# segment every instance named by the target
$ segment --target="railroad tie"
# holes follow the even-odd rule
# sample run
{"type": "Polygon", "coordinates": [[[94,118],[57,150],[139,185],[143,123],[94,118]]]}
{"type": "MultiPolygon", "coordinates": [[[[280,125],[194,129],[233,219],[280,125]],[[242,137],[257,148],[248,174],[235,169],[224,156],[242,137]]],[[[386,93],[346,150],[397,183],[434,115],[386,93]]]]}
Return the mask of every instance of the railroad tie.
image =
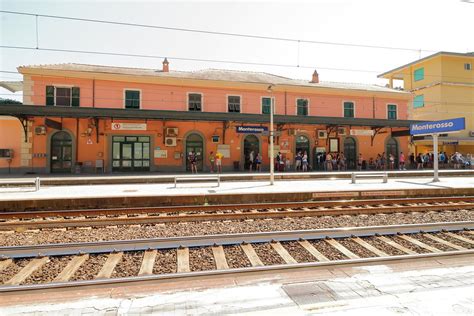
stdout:
{"type": "Polygon", "coordinates": [[[0,272],[7,268],[9,265],[13,263],[13,260],[11,259],[8,259],[0,261],[0,272]]]}
{"type": "Polygon", "coordinates": [[[310,243],[306,240],[301,240],[303,241],[298,241],[300,245],[304,247],[309,253],[315,257],[318,261],[323,262],[329,262],[330,260],[320,252],[310,243]]]}
{"type": "Polygon", "coordinates": [[[264,265],[258,256],[251,244],[241,244],[241,247],[244,252],[249,260],[253,267],[260,266],[264,266],[264,265]]]}
{"type": "Polygon", "coordinates": [[[28,278],[28,277],[47,262],[48,262],[49,258],[47,257],[44,257],[40,258],[36,258],[32,260],[15,275],[9,280],[4,284],[6,285],[18,285],[28,278]]]}
{"type": "Polygon", "coordinates": [[[359,259],[360,257],[345,247],[334,239],[325,239],[325,241],[338,250],[350,259],[359,259]]]}
{"type": "Polygon", "coordinates": [[[406,254],[412,255],[416,255],[418,253],[408,248],[407,248],[384,236],[378,236],[377,238],[382,241],[391,246],[405,253],[406,254]]]}
{"type": "Polygon", "coordinates": [[[470,239],[466,238],[462,236],[457,235],[450,232],[446,232],[445,234],[451,237],[459,240],[470,244],[473,245],[474,245],[474,241],[470,239]]]}
{"type": "Polygon", "coordinates": [[[85,261],[89,259],[89,254],[82,254],[84,255],[79,255],[75,256],[71,259],[67,265],[53,281],[54,282],[67,282],[75,273],[85,261]]]}
{"type": "Polygon", "coordinates": [[[356,238],[352,238],[351,240],[357,243],[361,246],[365,248],[367,250],[375,254],[380,257],[388,257],[389,255],[383,251],[377,248],[358,237],[354,237],[356,238]]]}
{"type": "Polygon", "coordinates": [[[188,246],[183,248],[178,248],[177,253],[177,271],[178,273],[183,272],[190,272],[189,257],[189,250],[188,246]]]}
{"type": "Polygon", "coordinates": [[[427,250],[434,253],[441,253],[444,252],[432,246],[426,244],[409,236],[405,235],[402,234],[402,235],[397,236],[411,243],[427,250]]]}
{"type": "Polygon", "coordinates": [[[223,247],[224,246],[213,246],[212,249],[216,265],[217,269],[220,270],[229,269],[229,267],[226,259],[225,254],[223,247]]]}
{"type": "Polygon", "coordinates": [[[271,243],[270,243],[273,248],[287,264],[294,264],[298,263],[289,253],[283,246],[280,242],[273,242],[271,243]]]}
{"type": "Polygon", "coordinates": [[[110,278],[116,266],[119,262],[123,256],[123,252],[118,252],[116,253],[110,253],[105,263],[95,278],[97,279],[102,278],[110,278]]]}
{"type": "Polygon", "coordinates": [[[467,250],[467,249],[461,246],[457,245],[445,240],[431,234],[428,233],[423,235],[424,236],[439,243],[443,244],[449,247],[453,248],[457,250],[467,250]]]}
{"type": "Polygon", "coordinates": [[[150,275],[153,274],[153,269],[155,261],[157,254],[157,250],[148,250],[150,251],[145,251],[141,266],[139,271],[138,276],[146,275],[150,275]]]}

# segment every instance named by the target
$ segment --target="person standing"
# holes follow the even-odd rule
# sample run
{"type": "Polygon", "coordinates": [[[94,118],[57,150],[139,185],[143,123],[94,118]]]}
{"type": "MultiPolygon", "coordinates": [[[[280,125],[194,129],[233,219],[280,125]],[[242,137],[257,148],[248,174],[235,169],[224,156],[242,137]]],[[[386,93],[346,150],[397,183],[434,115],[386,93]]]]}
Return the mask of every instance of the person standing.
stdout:
{"type": "Polygon", "coordinates": [[[390,170],[394,170],[394,167],[395,159],[393,155],[393,154],[390,153],[389,156],[389,168],[390,170]]]}
{"type": "Polygon", "coordinates": [[[331,171],[333,170],[332,165],[332,157],[331,153],[328,153],[326,156],[326,161],[325,159],[326,165],[326,169],[327,171],[331,171]]]}
{"type": "Polygon", "coordinates": [[[295,171],[300,171],[301,167],[302,158],[301,154],[301,150],[300,152],[299,150],[295,158],[295,171]]]}
{"type": "Polygon", "coordinates": [[[209,156],[210,170],[211,173],[214,173],[215,167],[215,156],[213,151],[211,151],[209,156]]]}
{"type": "Polygon", "coordinates": [[[399,158],[399,170],[406,170],[405,165],[405,155],[401,151],[399,158]]]}
{"type": "Polygon", "coordinates": [[[258,153],[255,160],[256,166],[256,171],[259,172],[261,171],[261,167],[262,157],[260,153],[258,153]]]}
{"type": "Polygon", "coordinates": [[[191,169],[191,170],[193,174],[196,173],[197,175],[197,156],[194,150],[189,154],[188,159],[190,163],[191,169]]]}
{"type": "Polygon", "coordinates": [[[254,163],[254,152],[252,149],[249,154],[249,171],[252,172],[254,163]]]}
{"type": "Polygon", "coordinates": [[[308,167],[308,156],[306,151],[305,151],[302,157],[302,171],[305,172],[307,171],[308,167]]]}
{"type": "Polygon", "coordinates": [[[222,171],[222,162],[223,154],[219,152],[217,152],[215,158],[216,168],[218,173],[221,173],[222,171]]]}
{"type": "Polygon", "coordinates": [[[357,167],[358,171],[361,171],[362,169],[363,158],[361,153],[360,152],[358,158],[357,163],[357,167]]]}

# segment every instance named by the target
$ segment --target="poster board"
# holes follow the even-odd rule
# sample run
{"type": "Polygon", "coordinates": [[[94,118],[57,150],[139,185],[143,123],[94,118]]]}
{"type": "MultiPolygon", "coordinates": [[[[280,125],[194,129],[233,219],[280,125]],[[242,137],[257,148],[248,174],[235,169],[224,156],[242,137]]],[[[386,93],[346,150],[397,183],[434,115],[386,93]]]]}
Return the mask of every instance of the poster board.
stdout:
{"type": "Polygon", "coordinates": [[[220,144],[218,145],[217,146],[217,152],[220,152],[223,156],[225,158],[230,158],[230,145],[220,144]]]}
{"type": "Polygon", "coordinates": [[[167,156],[168,150],[155,149],[154,152],[154,158],[167,158],[167,156]]]}

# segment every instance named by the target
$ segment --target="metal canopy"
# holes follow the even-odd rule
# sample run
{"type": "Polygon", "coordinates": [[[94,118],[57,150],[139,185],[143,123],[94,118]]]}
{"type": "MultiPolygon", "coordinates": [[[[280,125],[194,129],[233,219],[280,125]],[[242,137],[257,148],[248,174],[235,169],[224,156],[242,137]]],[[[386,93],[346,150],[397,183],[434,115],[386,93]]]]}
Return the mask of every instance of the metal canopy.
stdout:
{"type": "MultiPolygon", "coordinates": [[[[232,121],[246,123],[269,123],[269,115],[259,114],[228,113],[216,112],[194,112],[180,111],[146,110],[75,107],[58,107],[23,105],[0,105],[0,115],[19,117],[52,117],[75,118],[105,118],[131,120],[141,119],[156,120],[197,121],[232,121]]],[[[396,127],[409,128],[411,124],[416,123],[421,121],[405,120],[394,120],[362,118],[348,118],[336,117],[314,116],[275,115],[274,118],[276,124],[301,124],[324,125],[349,126],[390,127],[396,127]]]]}

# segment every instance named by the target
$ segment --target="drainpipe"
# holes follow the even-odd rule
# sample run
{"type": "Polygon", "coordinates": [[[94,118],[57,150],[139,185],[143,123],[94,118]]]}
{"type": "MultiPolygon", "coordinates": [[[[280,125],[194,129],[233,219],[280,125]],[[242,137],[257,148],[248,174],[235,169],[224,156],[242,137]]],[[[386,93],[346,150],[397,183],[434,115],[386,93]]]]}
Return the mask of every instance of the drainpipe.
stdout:
{"type": "Polygon", "coordinates": [[[95,79],[93,79],[92,86],[92,107],[95,108],[95,79]]]}
{"type": "Polygon", "coordinates": [[[376,113],[374,112],[376,112],[375,107],[375,98],[373,95],[373,116],[374,120],[376,117],[376,113]]]}

